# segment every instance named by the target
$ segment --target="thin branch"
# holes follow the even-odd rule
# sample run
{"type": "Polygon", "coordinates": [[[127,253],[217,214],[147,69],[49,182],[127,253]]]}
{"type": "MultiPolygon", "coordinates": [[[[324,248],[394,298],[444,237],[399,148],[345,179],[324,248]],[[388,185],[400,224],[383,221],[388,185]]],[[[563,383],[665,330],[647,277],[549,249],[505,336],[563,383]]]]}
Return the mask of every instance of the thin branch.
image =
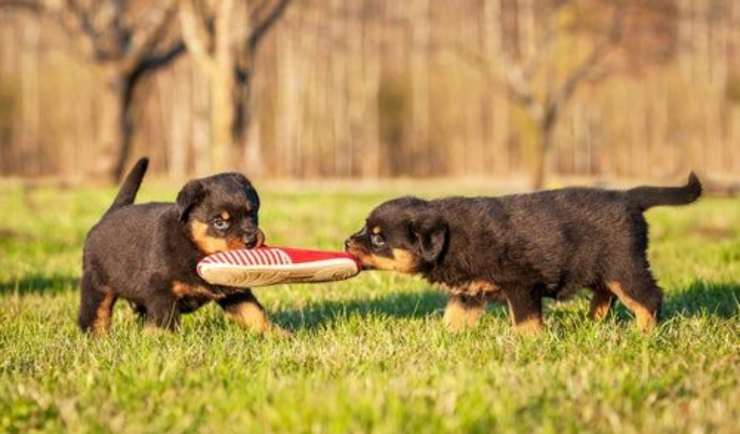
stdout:
{"type": "Polygon", "coordinates": [[[291,0],[278,0],[278,2],[267,15],[261,21],[256,23],[252,31],[249,36],[248,43],[251,50],[255,51],[259,44],[259,43],[269,30],[282,15],[286,9],[291,0]]]}
{"type": "Polygon", "coordinates": [[[0,8],[11,8],[24,10],[29,11],[35,13],[40,13],[45,12],[46,8],[44,4],[38,1],[26,0],[0,0],[0,8]]]}
{"type": "Polygon", "coordinates": [[[609,32],[604,40],[594,46],[590,53],[579,66],[575,68],[562,84],[554,96],[549,96],[546,100],[546,107],[545,122],[549,124],[554,122],[562,106],[568,102],[581,82],[589,77],[593,72],[610,53],[613,47],[618,43],[621,38],[624,12],[621,3],[616,6],[609,32]]]}
{"type": "Polygon", "coordinates": [[[170,26],[177,13],[177,7],[176,0],[168,0],[168,4],[160,10],[158,16],[152,20],[154,24],[147,32],[136,38],[132,42],[132,47],[126,55],[126,64],[131,69],[141,62],[144,57],[149,53],[153,51],[156,46],[163,38],[170,26]]]}
{"type": "Polygon", "coordinates": [[[511,61],[508,55],[502,54],[496,59],[501,65],[499,74],[495,73],[492,66],[493,62],[479,52],[471,50],[459,43],[456,54],[462,54],[465,59],[476,66],[489,78],[499,83],[508,91],[510,96],[519,104],[527,108],[535,118],[540,118],[543,107],[536,99],[533,91],[521,66],[511,61]]]}
{"type": "Polygon", "coordinates": [[[253,22],[257,21],[260,16],[262,15],[264,10],[266,9],[270,2],[270,0],[262,0],[257,6],[253,8],[252,12],[250,14],[250,18],[251,22],[253,22]]]}
{"type": "Polygon", "coordinates": [[[140,78],[147,74],[152,73],[174,61],[178,57],[186,52],[186,48],[185,43],[181,40],[176,40],[166,49],[159,53],[153,53],[141,59],[131,72],[129,78],[134,83],[140,78]]]}

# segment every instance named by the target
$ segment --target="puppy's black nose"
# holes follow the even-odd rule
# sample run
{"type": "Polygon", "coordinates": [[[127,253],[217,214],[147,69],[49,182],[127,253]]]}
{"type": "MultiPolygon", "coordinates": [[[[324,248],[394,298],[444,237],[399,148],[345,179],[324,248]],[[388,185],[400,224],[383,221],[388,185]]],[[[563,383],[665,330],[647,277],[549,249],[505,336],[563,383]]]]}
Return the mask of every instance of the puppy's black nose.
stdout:
{"type": "Polygon", "coordinates": [[[247,248],[254,248],[256,245],[258,241],[258,237],[256,233],[249,233],[244,235],[243,236],[243,240],[247,248]]]}

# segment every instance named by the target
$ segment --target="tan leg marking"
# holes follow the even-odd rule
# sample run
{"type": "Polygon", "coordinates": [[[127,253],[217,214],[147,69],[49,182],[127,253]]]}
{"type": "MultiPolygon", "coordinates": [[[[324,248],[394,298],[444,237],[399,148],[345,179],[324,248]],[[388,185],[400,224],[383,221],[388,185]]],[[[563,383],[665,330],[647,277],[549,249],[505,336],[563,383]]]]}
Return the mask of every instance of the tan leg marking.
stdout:
{"type": "Polygon", "coordinates": [[[657,327],[657,321],[656,312],[651,312],[638,301],[631,297],[624,289],[618,281],[611,281],[606,283],[608,287],[619,299],[623,303],[635,314],[639,330],[647,331],[657,327]]]}
{"type": "Polygon", "coordinates": [[[143,334],[146,336],[163,336],[169,333],[167,329],[159,327],[153,324],[149,323],[145,323],[143,329],[143,334]]]}
{"type": "Polygon", "coordinates": [[[607,316],[611,309],[615,296],[606,289],[597,289],[593,291],[593,296],[590,303],[590,311],[589,315],[593,320],[600,321],[604,319],[607,316]]]}
{"type": "Polygon", "coordinates": [[[290,336],[291,333],[279,326],[272,323],[269,319],[265,310],[257,304],[252,302],[245,302],[230,306],[224,310],[228,317],[242,327],[256,332],[261,334],[272,333],[281,336],[290,336]]]}
{"type": "Polygon", "coordinates": [[[541,315],[533,314],[521,320],[517,321],[514,314],[511,304],[511,302],[507,301],[510,317],[512,322],[512,326],[517,333],[526,334],[537,334],[544,330],[544,324],[541,315]]]}
{"type": "Polygon", "coordinates": [[[94,335],[104,335],[110,329],[113,306],[116,299],[115,295],[112,290],[107,290],[96,311],[96,315],[92,329],[94,335]]]}
{"type": "Polygon", "coordinates": [[[524,334],[537,334],[544,330],[544,326],[543,322],[541,318],[533,317],[535,318],[530,318],[518,323],[513,325],[516,332],[524,334]]]}
{"type": "Polygon", "coordinates": [[[445,309],[443,320],[447,328],[453,332],[458,332],[476,325],[481,316],[485,313],[485,308],[486,302],[482,298],[468,299],[464,299],[463,296],[451,295],[445,309]]]}

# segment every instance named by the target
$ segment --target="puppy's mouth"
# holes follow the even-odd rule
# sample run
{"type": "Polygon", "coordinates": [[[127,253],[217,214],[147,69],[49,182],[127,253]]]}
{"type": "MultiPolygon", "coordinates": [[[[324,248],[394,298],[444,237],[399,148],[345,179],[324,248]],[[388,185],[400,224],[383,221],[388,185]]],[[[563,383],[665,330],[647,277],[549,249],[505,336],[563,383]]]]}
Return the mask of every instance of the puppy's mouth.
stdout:
{"type": "Polygon", "coordinates": [[[377,269],[371,259],[371,255],[366,249],[362,248],[352,241],[347,241],[345,244],[345,252],[355,257],[362,265],[363,269],[368,270],[372,270],[377,269]]]}
{"type": "Polygon", "coordinates": [[[257,229],[254,233],[245,235],[244,240],[244,248],[251,249],[263,247],[265,244],[265,240],[266,238],[264,233],[261,229],[257,229]]]}

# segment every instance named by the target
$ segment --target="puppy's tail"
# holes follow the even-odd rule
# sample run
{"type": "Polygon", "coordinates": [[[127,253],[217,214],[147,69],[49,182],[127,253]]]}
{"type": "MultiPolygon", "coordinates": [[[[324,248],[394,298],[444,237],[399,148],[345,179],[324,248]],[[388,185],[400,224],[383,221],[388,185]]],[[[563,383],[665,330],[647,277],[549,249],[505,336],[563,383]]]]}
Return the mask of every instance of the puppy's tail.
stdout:
{"type": "Polygon", "coordinates": [[[121,207],[133,204],[144,176],[147,170],[149,161],[148,158],[141,158],[129,172],[119,190],[117,195],[108,211],[109,212],[121,207]]]}
{"type": "Polygon", "coordinates": [[[625,192],[629,201],[643,210],[647,209],[654,206],[667,205],[682,205],[689,204],[697,200],[702,193],[702,185],[695,173],[691,172],[686,185],[679,187],[654,187],[644,186],[631,189],[625,192]]]}

